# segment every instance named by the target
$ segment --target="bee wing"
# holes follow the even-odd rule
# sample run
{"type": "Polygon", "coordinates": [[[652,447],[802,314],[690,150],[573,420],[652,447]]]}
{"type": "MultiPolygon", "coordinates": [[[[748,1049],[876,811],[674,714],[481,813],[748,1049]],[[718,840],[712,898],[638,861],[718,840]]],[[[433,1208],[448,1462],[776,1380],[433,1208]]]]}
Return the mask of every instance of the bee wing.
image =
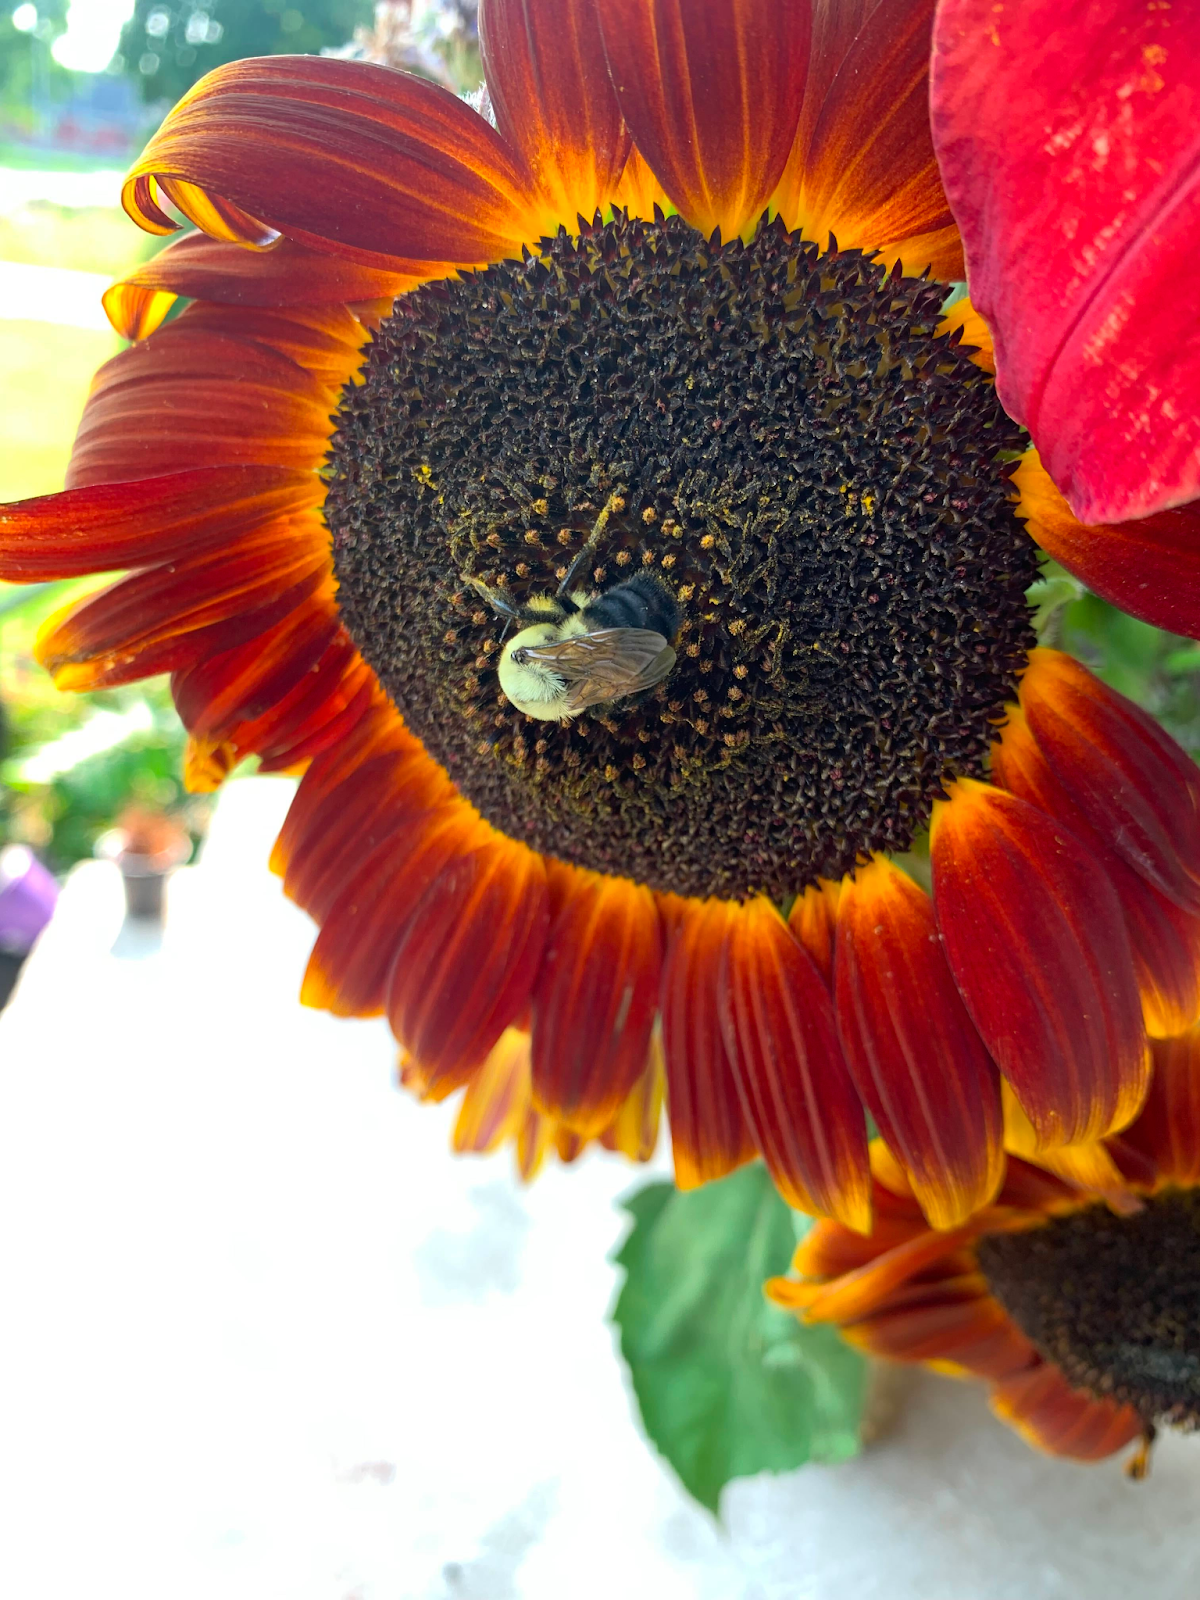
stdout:
{"type": "Polygon", "coordinates": [[[647,629],[611,628],[574,636],[523,651],[528,660],[544,664],[565,681],[566,689],[564,709],[570,716],[592,705],[628,696],[653,686],[668,674],[676,659],[675,652],[661,634],[647,629]]]}

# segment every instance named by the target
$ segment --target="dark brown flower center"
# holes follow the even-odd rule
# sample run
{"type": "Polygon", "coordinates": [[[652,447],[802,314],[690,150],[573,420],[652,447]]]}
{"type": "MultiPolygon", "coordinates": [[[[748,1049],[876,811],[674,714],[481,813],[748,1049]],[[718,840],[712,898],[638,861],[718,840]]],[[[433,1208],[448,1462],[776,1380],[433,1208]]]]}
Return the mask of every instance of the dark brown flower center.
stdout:
{"type": "Polygon", "coordinates": [[[1133,1405],[1148,1423],[1162,1422],[1192,1428],[1200,1426],[1200,1191],[1167,1190],[1147,1200],[1143,1209],[1132,1216],[1118,1216],[1099,1204],[1023,1233],[988,1236],[978,1247],[979,1262],[994,1295],[1046,1359],[1056,1363],[1076,1388],[1133,1405]]]}
{"type": "Polygon", "coordinates": [[[1014,514],[1008,472],[1021,435],[998,406],[991,380],[937,329],[944,289],[888,272],[857,251],[822,251],[773,222],[751,242],[710,243],[678,218],[650,223],[618,219],[544,242],[541,255],[422,288],[401,299],[369,349],[360,382],[344,391],[331,452],[328,507],[344,621],[408,723],[483,815],[508,834],[562,859],[687,894],[788,894],[820,876],[838,877],[869,851],[907,849],[949,776],[982,773],[987,748],[1032,643],[1024,592],[1035,575],[1035,551],[1014,514]],[[610,515],[578,578],[597,594],[640,572],[656,575],[680,601],[676,666],[649,692],[593,707],[568,724],[527,719],[501,693],[496,674],[503,624],[467,580],[473,577],[521,602],[553,594],[607,506],[610,515]]]}

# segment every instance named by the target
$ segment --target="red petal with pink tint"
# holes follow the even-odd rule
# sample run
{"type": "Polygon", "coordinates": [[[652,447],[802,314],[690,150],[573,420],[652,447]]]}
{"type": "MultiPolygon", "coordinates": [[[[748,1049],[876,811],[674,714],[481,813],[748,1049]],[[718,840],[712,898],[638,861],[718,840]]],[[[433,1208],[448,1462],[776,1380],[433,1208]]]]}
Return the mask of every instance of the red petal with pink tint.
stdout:
{"type": "Polygon", "coordinates": [[[429,1084],[443,1078],[461,1081],[490,1054],[501,1034],[528,1005],[550,927],[545,870],[540,856],[525,847],[504,841],[492,843],[450,863],[415,905],[395,957],[387,1004],[390,1023],[397,1040],[418,1060],[429,1084]]]}
{"type": "Polygon", "coordinates": [[[789,1204],[806,1211],[833,1216],[861,1232],[870,1228],[870,1185],[865,1120],[838,1041],[830,996],[817,970],[770,902],[761,898],[736,911],[726,933],[719,989],[722,1029],[747,1118],[772,1177],[789,1204]]]}
{"type": "Polygon", "coordinates": [[[586,221],[610,203],[631,144],[606,67],[599,22],[593,0],[482,0],[479,12],[479,34],[484,67],[499,132],[523,157],[557,219],[571,231],[579,214],[586,221]]]}
{"type": "Polygon", "coordinates": [[[193,467],[244,464],[316,468],[328,445],[332,399],[325,388],[290,359],[264,345],[210,332],[185,314],[147,340],[118,354],[98,370],[84,410],[67,475],[68,488],[177,472],[193,467]]]}
{"type": "Polygon", "coordinates": [[[785,6],[763,0],[604,0],[597,5],[610,70],[622,111],[640,151],[683,216],[705,236],[718,227],[727,240],[758,221],[782,173],[795,135],[808,63],[811,28],[809,0],[796,0],[785,6]]]}
{"type": "Polygon", "coordinates": [[[1001,1381],[992,1391],[991,1406],[996,1414],[1020,1433],[1031,1444],[1051,1454],[1079,1460],[1100,1460],[1142,1436],[1146,1426],[1132,1407],[1107,1400],[1096,1400],[1070,1386],[1058,1367],[1045,1362],[1001,1381]]]}
{"type": "Polygon", "coordinates": [[[309,251],[283,238],[271,249],[256,252],[236,243],[217,241],[198,231],[172,243],[109,288],[103,296],[104,308],[115,329],[129,339],[143,339],[156,329],[177,297],[252,307],[316,306],[398,296],[443,264],[436,263],[397,263],[394,273],[362,266],[338,257],[309,251]]]}
{"type": "Polygon", "coordinates": [[[994,332],[999,396],[1010,415],[1028,428],[1047,468],[1081,521],[1100,523],[1147,516],[1195,497],[1200,490],[1200,416],[1194,398],[1200,379],[1200,282],[1195,269],[1200,237],[1200,10],[1194,7],[1093,0],[941,0],[935,28],[932,85],[934,139],[947,192],[964,239],[972,299],[994,332]]]}
{"type": "Polygon", "coordinates": [[[1077,520],[1032,450],[1018,464],[1012,480],[1022,496],[1016,511],[1026,519],[1027,531],[1052,557],[1104,599],[1126,611],[1161,628],[1188,637],[1200,637],[1200,503],[1193,503],[1120,525],[1086,525],[1077,520]]]}
{"type": "Polygon", "coordinates": [[[127,179],[122,202],[136,222],[162,232],[163,211],[154,202],[153,185],[162,185],[183,212],[216,237],[262,238],[262,229],[211,211],[223,201],[303,245],[387,272],[413,260],[480,264],[518,253],[522,241],[538,238],[543,218],[536,208],[530,178],[518,157],[487,122],[449,91],[416,76],[364,62],[306,56],[279,56],[230,62],[200,80],[166,118],[127,179]]]}
{"type": "Polygon", "coordinates": [[[839,904],[835,991],[838,1029],[855,1084],[888,1147],[900,1161],[932,1227],[954,1227],[991,1199],[1000,1183],[1003,1165],[1003,1130],[998,1073],[966,1011],[942,951],[930,898],[897,868],[880,857],[844,883],[839,904]]]}
{"type": "Polygon", "coordinates": [[[168,562],[218,548],[288,512],[310,508],[323,497],[323,487],[310,470],[266,465],[195,468],[150,479],[70,490],[0,506],[0,578],[13,582],[37,582],[168,562]]]}
{"type": "Polygon", "coordinates": [[[1098,862],[1068,831],[1026,802],[986,785],[965,779],[952,784],[950,801],[935,803],[931,837],[934,901],[946,954],[971,1018],[1045,1146],[1091,1141],[1126,1123],[1138,1108],[1146,1087],[1147,1052],[1131,950],[1117,895],[1098,862]]]}
{"type": "Polygon", "coordinates": [[[662,1034],[667,1080],[668,1105],[677,1187],[688,1190],[726,1174],[756,1156],[756,1148],[743,1113],[739,1094],[722,1035],[717,996],[724,938],[733,908],[726,902],[711,900],[700,903],[685,901],[672,934],[664,966],[661,1001],[662,1034]]]}
{"type": "Polygon", "coordinates": [[[536,1107],[565,1121],[577,1135],[595,1137],[610,1122],[644,1070],[657,1003],[662,963],[662,936],[656,904],[650,890],[623,879],[560,869],[556,911],[533,1001],[533,1090],[536,1107]]]}

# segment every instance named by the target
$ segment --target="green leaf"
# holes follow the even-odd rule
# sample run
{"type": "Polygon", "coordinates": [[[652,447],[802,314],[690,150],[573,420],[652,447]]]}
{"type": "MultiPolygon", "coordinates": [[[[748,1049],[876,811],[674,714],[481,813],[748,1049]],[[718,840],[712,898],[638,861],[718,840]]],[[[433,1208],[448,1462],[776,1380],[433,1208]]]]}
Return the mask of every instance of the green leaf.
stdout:
{"type": "Polygon", "coordinates": [[[694,1191],[680,1194],[669,1184],[648,1185],[624,1200],[635,1226],[615,1259],[627,1275],[613,1313],[645,1429],[692,1496],[715,1513],[722,1487],[732,1478],[764,1471],[787,1471],[808,1461],[841,1461],[858,1453],[866,1364],[830,1327],[805,1328],[763,1297],[763,1280],[788,1268],[797,1237],[796,1216],[779,1197],[761,1163],[694,1191]]]}

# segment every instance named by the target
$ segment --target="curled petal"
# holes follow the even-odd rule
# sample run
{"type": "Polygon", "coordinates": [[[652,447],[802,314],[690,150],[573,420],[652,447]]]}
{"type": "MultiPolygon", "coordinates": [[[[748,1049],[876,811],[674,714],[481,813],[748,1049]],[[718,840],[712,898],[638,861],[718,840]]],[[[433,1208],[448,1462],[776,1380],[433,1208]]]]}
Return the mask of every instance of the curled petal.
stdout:
{"type": "Polygon", "coordinates": [[[536,239],[550,220],[539,207],[525,166],[489,124],[449,92],[428,81],[370,63],[317,57],[285,56],[231,62],[202,78],[167,117],[126,180],[122,204],[135,221],[153,231],[165,231],[152,188],[158,184],[197,226],[217,237],[262,243],[278,232],[308,247],[386,272],[404,269],[409,260],[478,264],[518,254],[523,241],[536,239]],[[245,213],[266,227],[244,224],[245,213]]]}
{"type": "Polygon", "coordinates": [[[734,913],[726,930],[719,986],[722,1029],[748,1121],[772,1177],[788,1203],[806,1211],[830,1215],[863,1232],[870,1227],[870,1182],[864,1117],[838,1041],[830,996],[817,970],[770,902],[760,898],[734,913]]]}
{"type": "Polygon", "coordinates": [[[332,582],[323,528],[315,519],[306,527],[290,519],[251,535],[232,547],[136,574],[50,618],[39,633],[35,653],[62,690],[81,690],[111,686],[193,664],[206,653],[229,649],[261,634],[322,589],[332,602],[332,582]]]}
{"type": "Polygon", "coordinates": [[[362,857],[357,870],[339,878],[340,891],[322,917],[322,928],[312,952],[301,988],[301,1003],[342,1016],[369,1016],[384,1011],[392,968],[415,909],[430,885],[452,863],[484,845],[488,831],[471,809],[461,803],[414,816],[392,832],[376,850],[362,857]]]}
{"type": "Polygon", "coordinates": [[[559,1118],[581,1137],[594,1137],[611,1121],[645,1067],[659,989],[662,939],[657,908],[650,890],[622,879],[559,869],[555,915],[533,999],[533,1087],[536,1107],[559,1118]]]}
{"type": "Polygon", "coordinates": [[[952,785],[948,802],[935,803],[931,835],[934,899],[939,927],[954,976],[972,1019],[1045,1146],[1092,1141],[1125,1124],[1137,1110],[1145,1091],[1148,1062],[1132,955],[1117,896],[1099,864],[1071,834],[1023,800],[965,778],[952,785]]]}
{"type": "Polygon", "coordinates": [[[935,30],[932,81],[934,137],[948,194],[965,241],[972,296],[996,335],[997,390],[1007,412],[1026,428],[1078,517],[1094,524],[1148,516],[1200,493],[1200,419],[1193,399],[1200,374],[1200,292],[1194,262],[1200,239],[1200,13],[1192,6],[1130,5],[1127,0],[1026,0],[998,8],[991,0],[941,0],[935,30]]]}
{"type": "Polygon", "coordinates": [[[1200,769],[1148,714],[1100,681],[1081,664],[1059,651],[1039,649],[1032,651],[1018,694],[1030,731],[1051,768],[1095,830],[1127,864],[1168,897],[1191,911],[1200,908],[1200,818],[1195,801],[1200,769]]]}
{"type": "Polygon", "coordinates": [[[1021,493],[1017,511],[1025,519],[1028,533],[1057,561],[1101,597],[1136,616],[1166,630],[1189,637],[1200,637],[1200,503],[1196,502],[1118,525],[1087,525],[1078,520],[1050,478],[1035,450],[1024,455],[1011,480],[1021,493]]]}
{"type": "Polygon", "coordinates": [[[825,982],[832,990],[837,913],[842,884],[819,879],[798,896],[789,915],[788,924],[793,934],[812,959],[825,982]]]}
{"type": "Polygon", "coordinates": [[[429,1082],[445,1077],[461,1083],[487,1057],[501,1035],[527,1008],[546,942],[550,914],[544,867],[540,855],[495,835],[489,844],[451,861],[416,903],[396,952],[386,1007],[395,1037],[419,1062],[429,1082]]]}
{"type": "Polygon", "coordinates": [[[989,1398],[993,1411],[1032,1445],[1050,1454],[1081,1460],[1100,1460],[1142,1436],[1146,1426],[1132,1407],[1094,1398],[1071,1387],[1057,1366],[1044,1362],[999,1381],[989,1398]]]}
{"type": "Polygon", "coordinates": [[[663,969],[661,1011],[668,1103],[677,1187],[687,1190],[724,1175],[754,1157],[757,1151],[744,1117],[736,1082],[722,1036],[718,1000],[718,987],[724,940],[733,907],[724,901],[683,902],[672,932],[663,969]]]}
{"type": "Polygon", "coordinates": [[[484,0],[479,15],[480,44],[487,82],[500,134],[521,154],[557,220],[571,230],[580,214],[588,221],[611,202],[631,144],[607,70],[594,0],[484,0]]]}
{"type": "Polygon", "coordinates": [[[885,1307],[897,1290],[919,1276],[926,1284],[957,1271],[956,1253],[978,1236],[980,1226],[964,1225],[945,1232],[937,1232],[926,1229],[858,1268],[818,1287],[807,1303],[805,1321],[844,1324],[857,1321],[885,1307]]]}
{"type": "Polygon", "coordinates": [[[838,1029],[857,1089],[892,1153],[899,1158],[932,1227],[954,1227],[993,1197],[1002,1177],[1003,1155],[999,1075],[965,1009],[940,946],[932,904],[924,892],[892,864],[879,857],[844,884],[839,908],[835,991],[838,1029]]]}
{"type": "Polygon", "coordinates": [[[289,358],[262,344],[212,332],[185,314],[147,340],[122,352],[99,368],[84,409],[67,476],[68,488],[178,472],[197,466],[226,466],[244,463],[315,468],[324,456],[330,429],[331,396],[327,389],[289,358]]]}
{"type": "Polygon", "coordinates": [[[451,269],[450,263],[398,263],[395,273],[367,267],[330,255],[310,251],[284,238],[267,251],[248,250],[239,244],[220,241],[199,232],[174,241],[109,288],[103,296],[104,309],[116,331],[132,341],[145,338],[158,327],[178,297],[258,308],[316,306],[398,296],[429,276],[446,276],[451,269]]]}
{"type": "Polygon", "coordinates": [[[934,0],[814,0],[813,37],[799,129],[774,200],[786,222],[821,244],[832,231],[842,248],[879,249],[889,267],[898,258],[913,276],[928,268],[945,280],[963,277],[961,244],[940,179],[932,142],[928,108],[928,63],[934,0]]]}
{"type": "Polygon", "coordinates": [[[13,582],[37,582],[168,562],[218,548],[289,513],[313,507],[323,498],[324,488],[309,469],[267,465],[194,468],[145,480],[98,485],[42,496],[0,507],[0,578],[13,582]]]}
{"type": "Polygon", "coordinates": [[[640,151],[685,219],[706,236],[719,227],[727,240],[757,222],[778,182],[793,142],[808,59],[811,28],[809,0],[781,6],[766,0],[605,0],[598,8],[611,75],[624,117],[640,151]]]}

